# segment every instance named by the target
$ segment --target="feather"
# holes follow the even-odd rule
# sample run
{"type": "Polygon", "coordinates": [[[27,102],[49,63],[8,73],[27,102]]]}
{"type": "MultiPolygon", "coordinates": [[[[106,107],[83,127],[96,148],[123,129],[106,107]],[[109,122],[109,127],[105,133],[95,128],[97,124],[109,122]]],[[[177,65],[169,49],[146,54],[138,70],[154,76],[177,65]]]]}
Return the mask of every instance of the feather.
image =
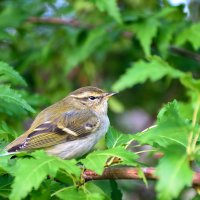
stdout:
{"type": "Polygon", "coordinates": [[[14,152],[26,150],[32,150],[41,148],[45,148],[49,147],[69,141],[78,140],[76,139],[82,138],[96,131],[99,126],[100,122],[96,115],[92,111],[88,110],[78,110],[74,111],[69,111],[65,113],[53,120],[48,120],[39,125],[34,128],[30,128],[25,135],[23,140],[23,135],[14,141],[10,146],[6,147],[7,152],[14,152]]]}

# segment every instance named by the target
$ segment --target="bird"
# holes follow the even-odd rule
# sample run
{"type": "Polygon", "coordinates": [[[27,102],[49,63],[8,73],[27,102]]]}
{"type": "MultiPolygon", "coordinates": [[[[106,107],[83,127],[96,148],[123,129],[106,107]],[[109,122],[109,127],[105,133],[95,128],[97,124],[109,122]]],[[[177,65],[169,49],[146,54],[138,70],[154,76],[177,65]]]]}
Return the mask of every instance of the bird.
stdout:
{"type": "Polygon", "coordinates": [[[86,154],[92,150],[97,142],[105,135],[108,130],[110,123],[107,113],[108,107],[108,99],[117,93],[111,92],[105,92],[104,90],[91,86],[85,86],[87,87],[82,87],[70,93],[63,99],[48,107],[39,113],[28,130],[5,147],[5,151],[10,154],[25,151],[33,151],[38,149],[42,149],[51,155],[57,156],[63,159],[71,159],[80,157],[86,154]]]}

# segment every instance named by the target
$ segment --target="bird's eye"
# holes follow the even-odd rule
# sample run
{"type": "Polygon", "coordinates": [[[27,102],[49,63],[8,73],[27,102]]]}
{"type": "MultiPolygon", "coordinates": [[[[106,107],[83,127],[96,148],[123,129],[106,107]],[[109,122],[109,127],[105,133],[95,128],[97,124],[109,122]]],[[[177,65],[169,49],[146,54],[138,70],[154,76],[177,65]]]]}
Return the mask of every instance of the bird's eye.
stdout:
{"type": "Polygon", "coordinates": [[[91,96],[90,95],[89,100],[93,100],[92,101],[96,99],[94,96],[91,96]]]}

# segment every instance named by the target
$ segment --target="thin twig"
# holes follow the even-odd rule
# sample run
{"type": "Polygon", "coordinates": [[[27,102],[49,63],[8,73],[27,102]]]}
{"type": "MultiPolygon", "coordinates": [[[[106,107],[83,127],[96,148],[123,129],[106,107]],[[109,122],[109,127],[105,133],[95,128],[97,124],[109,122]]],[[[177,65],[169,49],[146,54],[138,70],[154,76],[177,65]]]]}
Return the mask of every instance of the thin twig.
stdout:
{"type": "Polygon", "coordinates": [[[80,21],[79,21],[75,19],[66,19],[54,17],[48,18],[33,17],[29,17],[27,21],[33,23],[51,24],[60,25],[68,25],[76,27],[80,27],[80,21]]]}
{"type": "MultiPolygon", "coordinates": [[[[27,21],[31,23],[43,23],[48,24],[63,25],[67,25],[75,27],[80,27],[84,25],[78,20],[76,19],[70,19],[55,17],[44,18],[38,17],[30,17],[27,21]]],[[[187,57],[195,60],[199,62],[200,62],[200,54],[190,51],[186,49],[181,48],[173,46],[170,46],[169,49],[171,51],[178,55],[185,57],[187,57]]],[[[122,33],[123,37],[130,38],[130,40],[133,36],[134,35],[133,32],[125,31],[123,32],[122,33]]],[[[94,27],[94,25],[87,25],[83,27],[90,28],[94,27]]]]}
{"type": "Polygon", "coordinates": [[[184,57],[187,57],[195,60],[199,62],[200,62],[200,54],[196,53],[190,51],[185,49],[172,46],[170,47],[170,51],[171,51],[175,53],[184,57]]]}

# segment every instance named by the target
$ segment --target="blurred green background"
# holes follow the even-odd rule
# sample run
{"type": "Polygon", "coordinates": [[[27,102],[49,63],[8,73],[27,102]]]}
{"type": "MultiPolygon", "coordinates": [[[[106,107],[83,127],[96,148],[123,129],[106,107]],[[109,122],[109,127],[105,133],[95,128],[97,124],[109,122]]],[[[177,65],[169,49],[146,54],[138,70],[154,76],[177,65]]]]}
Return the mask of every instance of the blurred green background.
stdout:
{"type": "MultiPolygon", "coordinates": [[[[156,115],[163,104],[175,98],[183,102],[187,102],[190,96],[179,82],[173,70],[192,73],[195,78],[200,78],[200,28],[199,19],[200,2],[194,0],[182,1],[185,3],[174,5],[175,1],[156,0],[75,0],[50,0],[46,1],[40,0],[0,0],[0,60],[14,67],[25,79],[27,86],[15,86],[26,101],[38,112],[45,107],[64,97],[71,91],[83,86],[92,85],[97,86],[108,91],[119,91],[119,94],[110,101],[110,109],[109,113],[111,124],[124,132],[133,133],[147,128],[154,122],[156,115]],[[150,67],[152,61],[153,69],[150,67]]],[[[12,110],[8,113],[1,112],[0,118],[7,123],[12,124],[15,129],[15,134],[22,133],[30,124],[29,120],[34,116],[24,111],[20,118],[12,110]],[[22,125],[22,120],[26,122],[22,125]]]]}

